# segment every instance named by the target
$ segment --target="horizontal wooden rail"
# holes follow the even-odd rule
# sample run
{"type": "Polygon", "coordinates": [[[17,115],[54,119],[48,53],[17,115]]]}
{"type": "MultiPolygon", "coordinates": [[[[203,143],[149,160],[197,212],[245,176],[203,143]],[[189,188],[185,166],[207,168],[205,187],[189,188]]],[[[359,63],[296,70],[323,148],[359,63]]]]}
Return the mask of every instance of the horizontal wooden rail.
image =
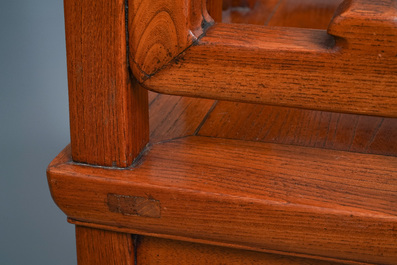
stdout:
{"type": "MultiPolygon", "coordinates": [[[[393,117],[397,117],[397,1],[387,0],[374,1],[366,0],[346,0],[339,8],[330,24],[328,31],[305,29],[268,27],[253,25],[217,24],[211,27],[204,36],[185,49],[181,49],[178,56],[149,73],[133,72],[147,89],[162,93],[268,104],[331,111],[393,117]]],[[[150,58],[150,53],[145,53],[146,58],[150,58]]]]}
{"type": "Polygon", "coordinates": [[[397,222],[397,158],[293,146],[208,138],[204,137],[190,137],[151,146],[140,160],[131,168],[125,170],[87,166],[73,163],[67,148],[50,166],[47,174],[53,199],[69,218],[95,226],[102,225],[112,229],[142,234],[155,234],[165,237],[223,245],[227,244],[260,251],[279,251],[293,255],[307,255],[326,259],[383,264],[395,264],[397,260],[396,230],[397,222]]]}
{"type": "Polygon", "coordinates": [[[192,47],[173,63],[144,82],[144,87],[161,93],[252,102],[322,110],[397,117],[397,70],[396,59],[388,57],[380,60],[377,54],[369,58],[357,53],[350,53],[334,45],[334,39],[321,30],[277,28],[269,28],[252,25],[248,26],[221,24],[212,27],[198,45],[192,47]]]}

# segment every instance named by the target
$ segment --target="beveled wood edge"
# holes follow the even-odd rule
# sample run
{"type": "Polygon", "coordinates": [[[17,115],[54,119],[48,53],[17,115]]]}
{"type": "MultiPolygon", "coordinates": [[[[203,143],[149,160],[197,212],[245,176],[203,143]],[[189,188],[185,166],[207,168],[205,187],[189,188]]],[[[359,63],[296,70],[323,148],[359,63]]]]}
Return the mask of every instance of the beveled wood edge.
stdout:
{"type": "Polygon", "coordinates": [[[63,148],[61,152],[51,161],[47,168],[47,172],[52,168],[58,166],[58,165],[67,163],[73,161],[71,155],[71,144],[69,144],[64,148],[63,148]]]}
{"type": "Polygon", "coordinates": [[[94,228],[124,233],[147,236],[155,237],[174,240],[195,243],[238,249],[261,252],[280,255],[291,256],[302,258],[314,259],[327,261],[334,262],[340,262],[345,264],[358,265],[368,265],[371,263],[366,263],[355,261],[331,258],[322,256],[308,255],[303,254],[299,253],[279,251],[275,250],[261,248],[257,248],[236,244],[227,243],[216,241],[206,240],[195,238],[172,235],[168,234],[154,233],[149,232],[145,230],[122,227],[112,226],[101,224],[93,223],[82,221],[68,217],[67,220],[70,224],[81,226],[94,228]]]}
{"type": "MultiPolygon", "coordinates": [[[[227,83],[227,77],[231,74],[217,76],[217,81],[201,78],[207,71],[209,76],[219,72],[216,65],[209,63],[201,66],[200,73],[196,75],[191,75],[195,68],[200,68],[200,63],[193,61],[202,60],[209,60],[217,54],[216,50],[221,47],[225,47],[229,49],[228,53],[236,55],[233,61],[236,66],[244,70],[244,62],[235,62],[236,58],[244,58],[245,50],[254,50],[258,57],[266,58],[267,53],[278,52],[277,61],[285,54],[285,62],[293,60],[295,56],[307,56],[307,61],[313,60],[318,62],[309,67],[319,67],[323,64],[338,64],[338,58],[344,58],[346,54],[351,52],[359,58],[368,53],[365,49],[360,53],[361,47],[371,47],[371,42],[367,43],[367,39],[377,39],[370,32],[362,39],[356,37],[363,33],[361,29],[354,29],[354,34],[349,37],[350,32],[347,26],[351,27],[352,20],[343,17],[354,12],[347,7],[361,5],[370,7],[368,0],[345,0],[335,15],[329,27],[328,32],[336,36],[328,35],[327,31],[290,28],[281,28],[287,37],[279,42],[277,47],[272,44],[273,40],[271,34],[266,43],[257,42],[246,45],[247,36],[254,36],[260,31],[266,32],[271,28],[254,25],[244,25],[244,29],[237,34],[223,36],[219,33],[231,26],[220,22],[210,29],[212,38],[208,38],[205,33],[196,41],[144,79],[137,77],[146,89],[161,93],[184,96],[188,96],[274,105],[282,105],[299,108],[387,117],[397,118],[397,105],[392,102],[397,100],[397,91],[389,88],[397,84],[397,80],[393,79],[393,73],[389,71],[390,80],[384,86],[390,87],[384,92],[370,89],[376,84],[386,80],[370,80],[364,86],[366,90],[354,88],[350,90],[352,83],[343,85],[343,80],[337,80],[325,88],[306,91],[307,82],[303,80],[293,80],[294,84],[283,89],[279,90],[280,83],[292,82],[287,79],[281,82],[270,81],[269,85],[260,82],[256,79],[261,77],[248,77],[240,82],[246,85],[227,83]],[[196,58],[185,54],[204,53],[203,58],[196,58]],[[224,82],[228,86],[219,88],[220,82],[224,82]],[[191,68],[187,67],[192,60],[195,66],[191,68]],[[329,54],[322,58],[316,58],[322,54],[329,54]],[[334,96],[329,102],[326,101],[329,96],[334,96]],[[330,89],[340,86],[340,90],[330,89]],[[168,80],[167,75],[175,79],[168,80]],[[340,96],[335,99],[335,93],[340,96]],[[286,93],[292,89],[293,93],[286,93]],[[364,98],[368,92],[368,99],[364,98]],[[307,101],[302,98],[311,99],[307,101]]],[[[388,33],[383,35],[397,40],[397,24],[387,12],[385,20],[377,19],[375,25],[370,24],[371,28],[385,27],[393,32],[392,36],[388,33]]],[[[388,65],[376,62],[372,67],[371,60],[357,62],[368,66],[377,72],[377,67],[392,68],[392,64],[397,61],[389,55],[388,65]]],[[[353,68],[349,74],[348,80],[360,79],[364,74],[353,68]]],[[[391,53],[396,47],[392,45],[375,51],[377,56],[385,50],[391,53]]],[[[381,6],[391,0],[382,0],[374,4],[381,6]]],[[[254,76],[261,76],[261,72],[266,73],[267,69],[262,69],[257,73],[253,73],[254,76]]],[[[324,81],[319,79],[318,84],[334,80],[333,76],[324,81]]],[[[301,72],[300,68],[297,64],[294,69],[297,75],[301,72]]],[[[363,18],[355,24],[361,23],[367,19],[363,18]]],[[[274,27],[276,34],[279,29],[274,27]]],[[[330,72],[326,68],[324,73],[330,72]]],[[[343,59],[340,63],[344,64],[343,59]]]]}
{"type": "MultiPolygon", "coordinates": [[[[117,184],[111,189],[115,190],[114,187],[122,185],[123,180],[119,178],[121,177],[117,177],[112,181],[110,175],[108,180],[99,180],[103,177],[95,177],[95,171],[104,169],[104,167],[95,167],[86,165],[82,165],[85,169],[85,171],[90,172],[88,176],[80,173],[78,169],[79,165],[71,161],[70,156],[68,159],[68,154],[62,153],[54,160],[56,161],[50,165],[48,172],[48,177],[51,193],[56,204],[68,215],[73,219],[83,222],[87,222],[89,223],[96,222],[100,225],[104,225],[110,227],[109,223],[119,228],[126,229],[131,232],[147,233],[163,235],[175,238],[179,237],[189,239],[187,238],[193,237],[195,242],[199,242],[196,240],[204,240],[201,242],[207,242],[206,239],[199,239],[195,238],[195,236],[189,235],[189,237],[185,237],[173,232],[167,232],[168,228],[164,230],[160,227],[165,225],[161,223],[162,221],[159,222],[160,226],[153,231],[163,231],[166,233],[150,233],[149,230],[151,226],[157,223],[156,218],[145,219],[144,224],[140,223],[144,219],[134,219],[134,226],[130,226],[132,223],[128,220],[128,226],[126,222],[121,219],[117,222],[118,217],[115,219],[108,219],[115,215],[113,212],[106,213],[105,209],[98,209],[94,211],[103,217],[96,217],[92,219],[92,217],[87,217],[93,214],[92,209],[87,212],[84,208],[81,208],[80,204],[82,205],[84,204],[78,203],[79,206],[74,206],[73,207],[74,203],[70,204],[68,203],[69,199],[75,200],[77,199],[76,194],[80,197],[79,192],[75,193],[75,189],[80,189],[80,187],[88,187],[93,184],[94,186],[88,189],[90,190],[95,187],[101,189],[105,188],[106,190],[114,184],[117,184]],[[62,194],[66,183],[69,183],[73,185],[78,185],[72,189],[74,191],[68,191],[69,188],[66,189],[64,195],[59,194],[59,191],[57,192],[53,185],[57,185],[57,189],[61,188],[62,194]],[[84,181],[81,184],[77,184],[78,180],[84,181]],[[73,178],[68,182],[64,181],[69,178],[73,178]],[[108,183],[103,187],[103,182],[108,183]],[[59,200],[59,195],[61,195],[61,200],[59,200]],[[137,220],[139,224],[135,226],[137,220]],[[93,183],[98,181],[100,181],[96,184],[93,183]],[[75,199],[71,199],[74,195],[75,199]],[[141,228],[136,229],[140,226],[141,228]],[[60,183],[58,184],[58,180],[60,183]]],[[[382,214],[378,215],[368,212],[368,214],[357,212],[353,213],[360,219],[359,223],[363,222],[366,224],[379,224],[384,221],[386,226],[382,227],[382,231],[386,232],[385,228],[393,222],[394,222],[395,217],[391,215],[384,215],[382,214]],[[367,217],[368,221],[365,221],[367,217]]],[[[334,216],[340,214],[343,220],[342,216],[351,216],[351,214],[348,210],[347,212],[342,209],[339,210],[333,209],[322,208],[321,210],[317,207],[312,207],[310,206],[305,209],[302,208],[301,210],[306,211],[316,211],[316,213],[311,213],[315,215],[317,214],[327,216],[334,216]]],[[[154,197],[155,197],[170,207],[169,203],[165,201],[164,197],[161,199],[158,198],[159,194],[158,194],[160,186],[153,186],[150,184],[146,185],[138,182],[133,189],[136,190],[140,190],[146,194],[155,194],[154,197]]],[[[191,195],[194,197],[192,202],[197,202],[199,194],[203,196],[203,200],[214,200],[216,194],[212,194],[215,196],[210,196],[211,194],[206,192],[201,193],[201,192],[193,194],[192,191],[187,191],[186,197],[184,195],[179,199],[186,200],[191,195]]],[[[233,239],[229,239],[225,240],[225,236],[222,240],[213,240],[211,238],[208,242],[214,242],[217,244],[222,244],[240,246],[239,242],[246,244],[246,242],[233,239]]],[[[245,248],[254,250],[263,251],[270,247],[258,247],[258,243],[253,243],[248,244],[245,248]]],[[[222,201],[228,198],[231,200],[230,206],[234,204],[236,199],[235,196],[228,197],[222,196],[222,201]]],[[[82,199],[83,201],[86,200],[94,202],[96,205],[99,201],[95,202],[96,200],[88,194],[89,198],[82,199]]],[[[164,194],[168,194],[174,192],[165,186],[164,194]]],[[[347,261],[353,264],[360,264],[359,259],[357,261],[357,255],[355,260],[347,261]]],[[[125,169],[120,169],[114,168],[115,171],[111,174],[118,174],[117,172],[125,171],[125,169]]],[[[117,191],[121,194],[129,195],[129,191],[121,191],[117,189],[117,191]]],[[[316,255],[312,253],[302,255],[305,256],[316,256],[323,257],[320,255],[316,255]]],[[[115,191],[106,191],[104,196],[106,202],[106,196],[115,191]]],[[[99,190],[98,192],[95,192],[95,197],[99,196],[103,197],[103,196],[99,194],[103,192],[99,190]]],[[[253,200],[248,198],[247,202],[241,201],[241,203],[248,203],[248,201],[255,204],[253,200]]],[[[337,257],[336,260],[345,260],[346,258],[337,257]]],[[[179,194],[182,190],[176,189],[173,190],[179,194]]],[[[376,256],[371,256],[373,261],[373,259],[377,260],[376,256]]],[[[65,148],[64,152],[68,152],[68,148],[65,148]]],[[[347,153],[340,151],[335,151],[341,153],[347,153]]],[[[380,156],[374,155],[368,155],[373,156],[379,157],[380,156]]],[[[136,166],[139,168],[139,164],[133,166],[136,166]]],[[[139,194],[135,196],[143,196],[139,194]]],[[[388,237],[392,236],[390,233],[388,237]]],[[[133,198],[128,196],[124,197],[133,198]]],[[[144,217],[137,217],[140,218],[146,218],[144,217]]],[[[313,149],[312,147],[307,149],[313,149]]],[[[188,201],[184,202],[188,204],[188,201]]],[[[358,231],[356,227],[356,233],[358,231]]],[[[279,249],[274,251],[280,251],[279,249]]],[[[367,252],[365,255],[369,255],[367,252]]],[[[136,197],[139,198],[144,198],[142,197],[136,197]]],[[[106,169],[111,169],[110,167],[106,169]]],[[[83,195],[82,194],[80,190],[80,194],[83,195]]],[[[330,258],[333,260],[335,258],[330,258]]],[[[390,238],[387,240],[390,241],[390,238]]],[[[390,262],[390,259],[387,260],[390,262]]],[[[177,197],[180,195],[176,195],[177,197]]],[[[298,207],[299,209],[302,207],[298,207]]],[[[167,223],[170,221],[166,221],[167,223]]],[[[131,182],[128,183],[132,184],[131,182]]]]}

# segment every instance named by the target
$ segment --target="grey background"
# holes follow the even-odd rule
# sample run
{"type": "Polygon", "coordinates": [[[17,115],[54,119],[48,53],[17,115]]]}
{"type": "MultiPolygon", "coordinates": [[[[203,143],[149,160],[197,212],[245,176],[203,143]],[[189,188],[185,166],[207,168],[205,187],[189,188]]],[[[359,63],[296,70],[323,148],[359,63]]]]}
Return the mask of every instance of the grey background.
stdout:
{"type": "Polygon", "coordinates": [[[0,0],[0,200],[0,265],[27,264],[77,264],[75,250],[74,227],[66,222],[66,216],[54,205],[49,192],[45,172],[47,165],[69,142],[69,132],[66,63],[64,33],[63,0],[0,0]]]}

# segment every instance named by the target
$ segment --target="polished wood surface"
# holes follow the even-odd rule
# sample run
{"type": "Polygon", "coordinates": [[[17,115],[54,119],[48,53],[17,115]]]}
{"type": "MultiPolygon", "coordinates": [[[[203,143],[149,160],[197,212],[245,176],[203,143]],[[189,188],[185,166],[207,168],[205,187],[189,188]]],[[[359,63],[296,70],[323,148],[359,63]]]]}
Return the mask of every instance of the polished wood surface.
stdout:
{"type": "MultiPolygon", "coordinates": [[[[364,51],[376,53],[380,62],[391,56],[395,56],[397,36],[397,0],[380,0],[376,1],[368,0],[345,0],[338,8],[328,28],[328,33],[336,37],[336,45],[339,45],[352,53],[364,51]]],[[[393,66],[396,67],[395,60],[393,66]]]]}
{"type": "Polygon", "coordinates": [[[70,218],[86,222],[126,228],[131,228],[130,232],[155,233],[164,237],[179,237],[205,240],[213,244],[228,243],[261,251],[273,250],[291,254],[300,253],[321,259],[327,257],[346,261],[394,264],[397,259],[395,239],[397,235],[393,228],[397,223],[396,213],[397,175],[397,158],[312,148],[243,141],[215,139],[206,137],[189,137],[177,140],[151,145],[144,156],[130,170],[116,170],[83,166],[71,163],[67,149],[49,170],[49,180],[51,192],[56,203],[70,218]],[[135,209],[135,204],[126,205],[124,200],[120,205],[121,211],[113,212],[114,203],[109,201],[109,194],[115,194],[128,198],[134,197],[158,202],[161,208],[157,214],[150,218],[138,212],[131,214],[128,209],[135,209]],[[246,161],[251,161],[248,168],[246,161]]]}
{"type": "Polygon", "coordinates": [[[196,134],[204,123],[210,109],[216,105],[214,100],[201,99],[185,97],[177,97],[168,95],[158,94],[157,95],[150,104],[150,116],[149,120],[150,126],[150,142],[154,143],[157,142],[181,137],[196,134]]]}
{"type": "MultiPolygon", "coordinates": [[[[397,123],[395,119],[324,112],[243,103],[219,101],[200,130],[199,135],[215,137],[298,145],[339,150],[397,156],[397,123]]],[[[269,25],[278,26],[291,26],[326,29],[334,12],[341,1],[314,1],[310,0],[290,1],[280,1],[280,4],[269,21],[269,25]],[[321,14],[324,19],[320,19],[318,14],[321,14]]]]}
{"type": "MultiPolygon", "coordinates": [[[[52,195],[58,205],[78,227],[76,231],[79,265],[92,264],[127,264],[142,261],[154,264],[208,263],[245,264],[330,264],[334,261],[350,264],[396,264],[396,182],[397,126],[396,119],[213,100],[164,95],[149,92],[150,120],[150,143],[143,154],[129,169],[98,167],[73,163],[69,147],[54,160],[47,172],[52,195]]],[[[92,56],[111,62],[128,47],[113,45],[126,35],[113,34],[125,29],[125,20],[121,21],[120,4],[99,2],[93,7],[87,7],[88,0],[78,3],[67,2],[65,6],[70,12],[66,19],[68,38],[68,69],[76,86],[72,85],[71,122],[76,125],[72,139],[72,154],[84,154],[93,165],[118,166],[132,165],[126,160],[120,164],[116,163],[125,150],[131,150],[132,139],[148,141],[148,122],[138,123],[147,116],[146,94],[135,84],[112,87],[106,85],[113,77],[111,68],[104,68],[92,56]],[[90,27],[74,27],[72,21],[92,21],[87,25],[106,25],[107,17],[101,12],[89,19],[85,14],[104,7],[119,14],[111,24],[114,30],[95,31],[90,27]],[[79,60],[85,62],[82,80],[85,85],[80,85],[78,71],[73,70],[79,60]],[[80,47],[77,40],[86,35],[85,41],[80,47]],[[127,95],[126,100],[121,100],[120,94],[127,95]],[[94,79],[102,74],[106,78],[94,79]],[[87,85],[94,81],[93,88],[87,85]],[[118,150],[119,145],[127,148],[118,150]]],[[[290,0],[270,1],[248,1],[224,0],[223,21],[318,29],[326,29],[339,1],[290,0]]],[[[123,77],[129,62],[120,61],[123,65],[115,64],[115,71],[123,77]]],[[[350,24],[348,8],[343,8],[338,11],[350,24]]],[[[151,25],[155,31],[162,24],[158,21],[151,25]]],[[[128,5],[140,2],[133,0],[128,5]]],[[[128,25],[134,22],[129,18],[128,25]]]]}
{"type": "Polygon", "coordinates": [[[397,26],[395,18],[397,7],[388,0],[372,2],[357,0],[351,6],[348,1],[338,10],[329,26],[328,34],[325,30],[289,28],[277,28],[252,25],[220,24],[212,26],[198,43],[188,48],[173,61],[143,83],[146,88],[162,93],[260,103],[321,110],[365,114],[392,117],[397,117],[397,92],[395,88],[397,83],[397,61],[394,54],[397,37],[397,26]],[[378,10],[376,17],[371,14],[371,9],[378,10]],[[357,5],[362,6],[362,11],[354,11],[357,5]],[[354,33],[350,34],[350,28],[354,28],[354,33]]]}
{"type": "Polygon", "coordinates": [[[133,239],[129,234],[115,232],[79,226],[76,226],[76,243],[78,264],[91,265],[105,264],[108,265],[134,265],[135,261],[133,239]]]}
{"type": "Polygon", "coordinates": [[[129,56],[131,69],[137,79],[142,82],[155,73],[174,58],[199,39],[213,22],[212,18],[208,14],[206,7],[206,0],[190,1],[192,0],[158,0],[154,1],[148,0],[128,0],[128,14],[129,56]]]}
{"type": "Polygon", "coordinates": [[[205,37],[201,39],[200,44],[192,47],[179,59],[177,64],[171,64],[144,83],[146,88],[162,93],[261,103],[330,111],[366,114],[393,117],[397,117],[397,93],[395,88],[397,81],[396,62],[392,54],[384,55],[379,61],[379,53],[363,53],[367,55],[353,54],[333,46],[333,40],[325,32],[308,29],[291,30],[282,28],[267,28],[224,24],[210,28],[205,37]]]}
{"type": "Polygon", "coordinates": [[[126,34],[124,0],[108,1],[104,0],[96,1],[85,0],[81,1],[64,0],[68,77],[72,155],[75,161],[96,165],[126,167],[131,163],[148,141],[148,117],[147,92],[138,85],[130,80],[126,55],[126,34]]]}
{"type": "Polygon", "coordinates": [[[365,153],[397,156],[397,124],[396,119],[326,112],[305,110],[251,104],[220,101],[210,114],[198,134],[204,136],[274,143],[286,144],[365,153]]]}
{"type": "Polygon", "coordinates": [[[396,119],[347,114],[305,110],[253,104],[210,100],[157,94],[150,91],[149,95],[152,99],[150,106],[150,138],[152,143],[188,136],[197,135],[220,138],[235,139],[304,146],[354,152],[363,153],[397,156],[397,124],[396,119]]]}
{"type": "Polygon", "coordinates": [[[180,265],[225,264],[236,265],[247,264],[256,265],[254,264],[279,265],[335,265],[340,263],[329,262],[302,258],[285,256],[230,248],[205,245],[194,243],[157,238],[144,236],[139,238],[137,253],[137,263],[146,265],[157,264],[180,264],[180,265]]]}

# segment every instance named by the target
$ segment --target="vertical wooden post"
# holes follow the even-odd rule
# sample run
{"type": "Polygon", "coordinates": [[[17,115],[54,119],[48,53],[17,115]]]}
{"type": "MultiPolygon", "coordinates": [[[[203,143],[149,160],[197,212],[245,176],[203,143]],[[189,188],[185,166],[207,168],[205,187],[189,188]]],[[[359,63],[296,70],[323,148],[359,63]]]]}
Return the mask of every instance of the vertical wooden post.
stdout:
{"type": "MultiPolygon", "coordinates": [[[[141,88],[130,74],[129,70],[125,0],[64,0],[69,92],[71,139],[72,155],[74,161],[96,165],[124,167],[129,166],[148,142],[148,104],[147,91],[141,88]]],[[[104,264],[134,264],[131,235],[76,226],[76,232],[77,252],[79,265],[104,264]]]]}
{"type": "Polygon", "coordinates": [[[148,107],[147,92],[140,87],[130,76],[128,64],[126,22],[126,11],[125,0],[64,0],[68,76],[72,156],[74,161],[96,165],[124,167],[130,165],[148,141],[148,107]]]}
{"type": "Polygon", "coordinates": [[[78,265],[95,265],[99,264],[106,265],[133,265],[135,262],[133,241],[131,235],[127,234],[84,227],[76,226],[76,235],[77,255],[78,265]]]}

